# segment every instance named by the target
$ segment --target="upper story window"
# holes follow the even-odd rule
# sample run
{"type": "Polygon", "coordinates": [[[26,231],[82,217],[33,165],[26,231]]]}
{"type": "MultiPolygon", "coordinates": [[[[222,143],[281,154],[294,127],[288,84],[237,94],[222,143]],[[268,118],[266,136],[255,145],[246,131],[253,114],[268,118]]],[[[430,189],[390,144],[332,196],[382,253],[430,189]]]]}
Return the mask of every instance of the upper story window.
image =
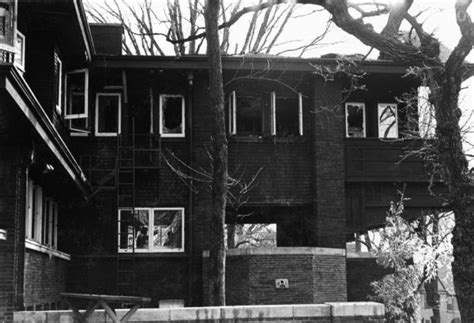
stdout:
{"type": "Polygon", "coordinates": [[[118,248],[119,252],[129,252],[133,250],[136,252],[177,252],[184,251],[184,208],[176,207],[171,208],[135,208],[135,218],[131,209],[119,209],[118,220],[118,248]]]}
{"type": "Polygon", "coordinates": [[[62,113],[62,76],[63,78],[62,71],[62,62],[57,52],[55,50],[54,57],[54,103],[57,111],[60,116],[62,113]]]}
{"type": "Polygon", "coordinates": [[[355,137],[353,138],[362,137],[366,137],[366,124],[365,109],[365,105],[366,104],[362,103],[349,102],[345,104],[346,135],[346,137],[355,137]]]}
{"type": "Polygon", "coordinates": [[[228,101],[228,114],[229,126],[228,130],[230,135],[251,136],[256,136],[269,135],[281,137],[297,136],[303,134],[302,115],[302,110],[303,102],[301,92],[294,96],[280,96],[277,92],[272,91],[267,98],[259,95],[239,95],[236,91],[232,91],[229,96],[228,101]]]}
{"type": "Polygon", "coordinates": [[[80,70],[75,70],[67,73],[65,81],[65,107],[64,119],[68,120],[71,135],[86,135],[89,133],[88,114],[88,100],[89,95],[88,93],[89,73],[87,69],[82,69],[80,70]]]}
{"type": "Polygon", "coordinates": [[[26,39],[24,35],[19,31],[17,30],[16,34],[16,38],[15,49],[16,50],[15,55],[15,59],[14,64],[21,72],[25,72],[25,53],[26,39]]]}
{"type": "Polygon", "coordinates": [[[398,138],[399,134],[398,133],[398,122],[397,103],[379,103],[377,108],[378,114],[378,130],[379,138],[384,138],[388,139],[393,138],[398,138]]]}
{"type": "Polygon", "coordinates": [[[96,96],[95,129],[95,136],[116,136],[121,133],[121,93],[97,93],[96,96]]]}
{"type": "Polygon", "coordinates": [[[176,138],[180,138],[185,137],[185,103],[184,96],[176,94],[160,94],[159,109],[159,132],[162,137],[176,138]]]}

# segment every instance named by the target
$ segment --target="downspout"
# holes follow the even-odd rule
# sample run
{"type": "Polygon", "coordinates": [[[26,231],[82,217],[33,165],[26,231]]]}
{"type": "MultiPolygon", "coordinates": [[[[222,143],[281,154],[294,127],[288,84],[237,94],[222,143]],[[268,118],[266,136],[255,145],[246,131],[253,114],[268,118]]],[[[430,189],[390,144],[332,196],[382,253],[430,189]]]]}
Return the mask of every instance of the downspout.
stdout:
{"type": "MultiPolygon", "coordinates": [[[[189,189],[188,190],[189,222],[189,240],[188,244],[189,248],[188,267],[188,296],[187,296],[189,305],[193,305],[193,287],[194,269],[193,267],[194,263],[193,259],[194,255],[194,241],[193,239],[194,223],[193,219],[194,215],[193,192],[191,188],[194,186],[193,177],[191,176],[189,189]]],[[[194,133],[193,128],[193,89],[194,75],[192,71],[188,71],[186,76],[187,78],[187,90],[186,97],[188,109],[187,120],[188,126],[190,130],[188,131],[189,137],[189,161],[190,167],[194,167],[194,162],[193,149],[194,145],[193,134],[194,133]]]]}

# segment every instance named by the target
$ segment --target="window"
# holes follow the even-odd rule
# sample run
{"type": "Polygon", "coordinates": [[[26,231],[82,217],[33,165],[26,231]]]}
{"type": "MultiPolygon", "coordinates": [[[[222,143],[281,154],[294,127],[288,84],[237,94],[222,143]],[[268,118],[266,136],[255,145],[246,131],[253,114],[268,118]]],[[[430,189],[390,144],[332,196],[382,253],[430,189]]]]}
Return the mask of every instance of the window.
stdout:
{"type": "Polygon", "coordinates": [[[16,49],[15,56],[14,64],[21,72],[25,72],[25,41],[26,43],[25,37],[21,32],[17,30],[16,34],[16,38],[15,51],[16,49]]]}
{"type": "Polygon", "coordinates": [[[292,96],[288,97],[278,96],[272,91],[272,99],[271,101],[274,106],[272,109],[272,115],[275,120],[272,123],[272,134],[275,134],[279,137],[283,137],[298,136],[303,134],[302,121],[302,94],[298,92],[298,96],[292,96]]]}
{"type": "Polygon", "coordinates": [[[184,96],[179,95],[161,94],[160,99],[159,105],[160,109],[159,124],[160,134],[163,137],[185,137],[185,103],[184,96]]]}
{"type": "Polygon", "coordinates": [[[346,125],[346,137],[366,137],[366,131],[365,108],[365,103],[346,103],[345,107],[346,125]]]}
{"type": "Polygon", "coordinates": [[[432,138],[435,136],[436,122],[433,105],[429,102],[430,91],[429,87],[425,86],[419,86],[418,89],[418,123],[419,133],[420,137],[425,138],[432,138]]]}
{"type": "Polygon", "coordinates": [[[385,138],[387,139],[392,138],[398,138],[398,124],[397,103],[378,103],[378,130],[379,138],[385,138]]]}
{"type": "Polygon", "coordinates": [[[248,136],[261,136],[264,132],[264,110],[263,101],[260,96],[245,95],[237,95],[236,91],[232,91],[229,97],[229,133],[233,135],[248,136]]]}
{"type": "Polygon", "coordinates": [[[57,247],[57,232],[58,210],[57,202],[52,198],[44,195],[41,187],[37,185],[36,186],[30,178],[27,183],[27,208],[25,237],[40,244],[56,249],[57,247]]]}
{"type": "Polygon", "coordinates": [[[171,252],[184,251],[184,208],[135,208],[135,217],[131,209],[119,209],[118,222],[118,248],[120,252],[129,252],[135,249],[135,252],[171,252]]]}
{"type": "Polygon", "coordinates": [[[96,136],[115,136],[121,133],[121,93],[97,93],[96,98],[96,105],[95,132],[96,136]]]}
{"type": "Polygon", "coordinates": [[[62,112],[62,107],[61,103],[62,97],[62,62],[57,52],[55,52],[54,55],[54,101],[57,113],[58,112],[61,116],[62,112]]]}
{"type": "Polygon", "coordinates": [[[71,135],[86,135],[89,133],[88,128],[88,90],[89,74],[87,69],[70,71],[66,76],[65,85],[66,83],[65,103],[66,107],[65,111],[64,118],[68,120],[70,131],[71,129],[71,135]]]}

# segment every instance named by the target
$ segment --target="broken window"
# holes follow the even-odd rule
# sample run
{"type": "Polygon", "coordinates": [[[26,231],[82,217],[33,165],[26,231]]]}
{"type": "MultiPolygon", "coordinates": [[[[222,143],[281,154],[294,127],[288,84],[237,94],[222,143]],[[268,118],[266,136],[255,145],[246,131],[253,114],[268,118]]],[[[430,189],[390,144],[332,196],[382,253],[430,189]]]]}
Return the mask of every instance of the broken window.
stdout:
{"type": "Polygon", "coordinates": [[[275,131],[276,135],[280,137],[284,137],[297,136],[302,135],[303,130],[302,127],[302,95],[300,92],[298,96],[286,97],[280,96],[273,94],[274,98],[272,100],[275,104],[275,108],[271,110],[276,112],[272,115],[274,115],[276,127],[275,131]]]}
{"type": "Polygon", "coordinates": [[[72,135],[86,135],[89,133],[88,128],[88,87],[89,77],[88,70],[83,69],[69,72],[66,76],[65,85],[66,92],[65,99],[65,117],[68,121],[70,130],[72,135]]]}
{"type": "Polygon", "coordinates": [[[436,125],[436,121],[434,113],[434,106],[430,102],[429,98],[430,94],[430,90],[428,86],[419,86],[418,89],[418,123],[419,133],[420,137],[425,138],[433,138],[435,135],[436,125]]]}
{"type": "Polygon", "coordinates": [[[379,103],[378,106],[378,130],[379,138],[398,138],[398,126],[397,103],[379,103]]]}
{"type": "Polygon", "coordinates": [[[259,136],[263,135],[263,125],[264,115],[262,100],[260,96],[240,95],[234,91],[233,91],[229,98],[229,133],[244,136],[259,136]]]}
{"type": "Polygon", "coordinates": [[[184,251],[184,228],[183,224],[184,218],[184,208],[135,208],[135,217],[133,217],[131,209],[123,209],[119,210],[119,251],[124,252],[128,252],[134,249],[138,252],[153,252],[184,251]]]}
{"type": "Polygon", "coordinates": [[[184,96],[180,95],[174,95],[164,94],[160,96],[160,122],[159,126],[160,130],[160,135],[163,137],[185,137],[184,123],[185,125],[185,105],[184,96]]]}
{"type": "Polygon", "coordinates": [[[61,102],[62,98],[62,62],[57,52],[55,52],[54,55],[54,103],[57,111],[60,116],[62,113],[62,106],[61,102]]]}
{"type": "Polygon", "coordinates": [[[96,130],[95,132],[96,136],[115,136],[121,133],[121,93],[97,93],[96,98],[96,118],[95,122],[96,130]]]}
{"type": "Polygon", "coordinates": [[[17,30],[16,34],[15,55],[14,65],[22,72],[25,72],[25,37],[21,32],[17,30]]]}
{"type": "Polygon", "coordinates": [[[366,137],[366,132],[365,109],[365,103],[346,103],[345,107],[346,123],[346,137],[366,137]]]}

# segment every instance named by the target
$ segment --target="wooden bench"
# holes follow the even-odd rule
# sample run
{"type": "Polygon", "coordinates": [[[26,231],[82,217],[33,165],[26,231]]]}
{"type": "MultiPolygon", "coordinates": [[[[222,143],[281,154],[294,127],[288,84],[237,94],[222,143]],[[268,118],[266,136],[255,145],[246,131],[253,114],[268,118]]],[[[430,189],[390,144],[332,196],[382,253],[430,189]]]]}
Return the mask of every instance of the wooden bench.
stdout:
{"type": "Polygon", "coordinates": [[[96,309],[102,307],[113,322],[127,322],[140,306],[151,301],[150,298],[131,296],[105,295],[93,294],[68,293],[60,293],[61,297],[72,310],[73,312],[73,316],[79,323],[86,323],[88,319],[96,309]],[[126,304],[131,306],[128,312],[120,319],[118,317],[115,311],[114,304],[126,304]],[[88,301],[88,306],[84,313],[80,313],[76,301],[88,301]]]}

